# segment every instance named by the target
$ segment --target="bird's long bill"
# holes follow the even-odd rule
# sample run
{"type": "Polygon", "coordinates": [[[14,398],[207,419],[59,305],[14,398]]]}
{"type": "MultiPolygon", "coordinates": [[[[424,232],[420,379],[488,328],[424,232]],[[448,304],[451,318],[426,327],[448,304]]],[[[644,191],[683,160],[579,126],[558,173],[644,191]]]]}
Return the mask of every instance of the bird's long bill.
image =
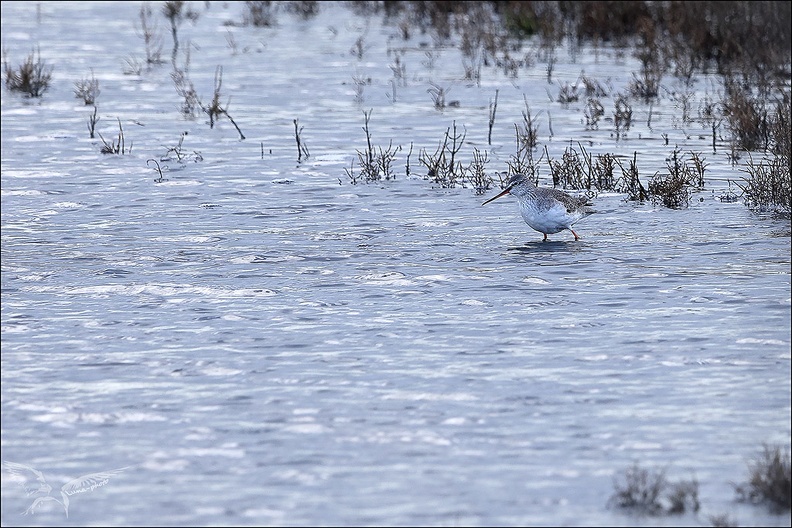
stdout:
{"type": "Polygon", "coordinates": [[[482,206],[495,200],[509,193],[511,188],[512,187],[508,187],[500,193],[494,197],[482,203],[482,206]]]}

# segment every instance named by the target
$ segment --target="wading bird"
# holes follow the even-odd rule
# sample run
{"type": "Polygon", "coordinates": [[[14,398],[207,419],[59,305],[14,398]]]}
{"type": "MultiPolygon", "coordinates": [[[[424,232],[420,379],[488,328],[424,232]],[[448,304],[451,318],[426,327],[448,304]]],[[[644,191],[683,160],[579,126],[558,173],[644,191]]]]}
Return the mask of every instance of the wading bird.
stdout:
{"type": "Polygon", "coordinates": [[[580,239],[572,228],[575,223],[594,212],[587,207],[591,205],[586,197],[573,197],[566,193],[557,189],[537,187],[528,177],[522,174],[515,174],[510,177],[504,190],[496,196],[484,202],[482,206],[507,194],[515,196],[518,200],[521,214],[525,222],[533,229],[544,234],[543,241],[548,241],[547,235],[557,233],[565,229],[570,229],[576,241],[580,239]]]}

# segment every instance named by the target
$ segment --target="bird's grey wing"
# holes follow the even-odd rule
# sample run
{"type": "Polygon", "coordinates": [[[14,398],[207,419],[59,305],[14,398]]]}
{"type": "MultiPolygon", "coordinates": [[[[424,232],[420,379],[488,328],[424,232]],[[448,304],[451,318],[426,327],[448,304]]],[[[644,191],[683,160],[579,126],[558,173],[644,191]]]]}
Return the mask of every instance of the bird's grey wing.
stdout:
{"type": "Polygon", "coordinates": [[[3,461],[3,465],[5,469],[15,476],[24,479],[19,483],[25,490],[28,496],[40,491],[44,492],[43,488],[47,488],[51,489],[47,483],[43,473],[29,466],[7,461],[3,461]],[[34,477],[41,485],[35,487],[35,488],[28,485],[29,481],[34,477]]]}
{"type": "Polygon", "coordinates": [[[550,189],[554,198],[563,203],[569,212],[589,206],[593,205],[587,196],[582,196],[578,197],[572,196],[558,189],[550,189]]]}
{"type": "Polygon", "coordinates": [[[65,484],[61,489],[62,493],[66,494],[67,496],[92,490],[98,487],[105,485],[110,478],[128,469],[128,467],[118,469],[84,475],[71,480],[65,484]]]}

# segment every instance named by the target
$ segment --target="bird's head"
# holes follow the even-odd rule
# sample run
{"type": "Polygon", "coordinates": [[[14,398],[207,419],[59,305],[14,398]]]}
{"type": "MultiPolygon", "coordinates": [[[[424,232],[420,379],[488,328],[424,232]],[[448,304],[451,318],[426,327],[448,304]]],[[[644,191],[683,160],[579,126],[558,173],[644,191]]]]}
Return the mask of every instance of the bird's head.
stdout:
{"type": "Polygon", "coordinates": [[[507,194],[512,194],[519,197],[527,193],[531,189],[535,187],[535,186],[527,176],[522,174],[513,174],[506,183],[504,190],[494,197],[482,203],[482,206],[499,198],[507,194]]]}

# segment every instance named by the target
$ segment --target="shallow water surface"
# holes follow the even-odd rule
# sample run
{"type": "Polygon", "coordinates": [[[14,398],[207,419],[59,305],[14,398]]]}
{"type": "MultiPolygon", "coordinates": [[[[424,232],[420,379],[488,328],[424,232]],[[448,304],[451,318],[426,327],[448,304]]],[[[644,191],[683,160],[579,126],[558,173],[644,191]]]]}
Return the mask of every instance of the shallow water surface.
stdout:
{"type": "MultiPolygon", "coordinates": [[[[362,110],[347,86],[356,69],[383,75],[384,46],[361,64],[347,52],[365,21],[336,6],[311,23],[284,17],[272,31],[229,28],[263,50],[232,56],[218,27],[237,7],[213,4],[191,28],[195,78],[209,79],[222,59],[237,121],[248,131],[243,143],[227,121],[212,130],[201,120],[181,121],[168,75],[121,76],[121,45],[142,46],[133,34],[137,3],[43,3],[43,22],[29,26],[34,4],[3,4],[3,36],[20,54],[35,41],[57,66],[53,90],[39,102],[2,94],[2,458],[42,471],[58,499],[61,485],[80,475],[119,469],[94,490],[71,497],[68,513],[52,500],[23,517],[32,501],[10,470],[2,471],[2,525],[710,525],[709,516],[726,514],[741,525],[789,525],[789,517],[735,502],[733,483],[747,479],[747,463],[766,443],[790,446],[790,221],[753,214],[742,204],[717,200],[729,177],[722,158],[712,159],[713,178],[684,211],[627,202],[621,194],[602,193],[594,199],[597,212],[576,225],[579,241],[564,231],[545,241],[521,221],[515,199],[507,197],[481,208],[485,198],[466,188],[438,189],[417,172],[374,184],[351,185],[343,170],[363,147],[362,110]],[[701,511],[676,517],[636,517],[607,506],[615,477],[635,461],[649,469],[666,469],[669,480],[698,480],[701,511]],[[137,147],[127,156],[103,156],[84,131],[85,110],[75,105],[69,76],[91,67],[102,80],[103,125],[109,137],[118,111],[137,147]],[[204,161],[170,165],[161,184],[146,162],[189,128],[188,139],[204,161]],[[118,20],[94,35],[107,54],[81,48],[66,26],[84,27],[91,20],[118,20]],[[305,123],[312,157],[297,165],[292,131],[294,117],[305,123]],[[298,32],[312,31],[322,51],[308,57],[292,45],[298,32]],[[256,70],[265,61],[272,83],[265,86],[256,70]],[[306,85],[303,102],[286,94],[306,85]],[[289,56],[307,64],[292,73],[289,56]]],[[[379,143],[401,134],[431,149],[452,119],[469,124],[472,140],[485,147],[486,103],[497,85],[528,90],[544,72],[508,84],[496,71],[487,86],[458,86],[454,93],[464,102],[456,114],[433,113],[424,80],[451,78],[451,71],[422,71],[416,57],[410,66],[421,73],[402,103],[372,102],[379,143]]],[[[505,121],[493,152],[493,170],[504,170],[514,127],[505,121]]],[[[573,118],[553,107],[555,135],[571,139],[581,133],[573,118]]],[[[658,143],[635,134],[627,148],[663,160],[658,143]]],[[[366,35],[383,44],[390,29],[376,25],[366,35]]],[[[558,75],[577,76],[582,64],[560,65],[558,75]]],[[[519,117],[522,96],[501,103],[519,117]]],[[[569,140],[547,140],[560,155],[569,140]]],[[[614,149],[604,138],[593,148],[614,149]]]]}

